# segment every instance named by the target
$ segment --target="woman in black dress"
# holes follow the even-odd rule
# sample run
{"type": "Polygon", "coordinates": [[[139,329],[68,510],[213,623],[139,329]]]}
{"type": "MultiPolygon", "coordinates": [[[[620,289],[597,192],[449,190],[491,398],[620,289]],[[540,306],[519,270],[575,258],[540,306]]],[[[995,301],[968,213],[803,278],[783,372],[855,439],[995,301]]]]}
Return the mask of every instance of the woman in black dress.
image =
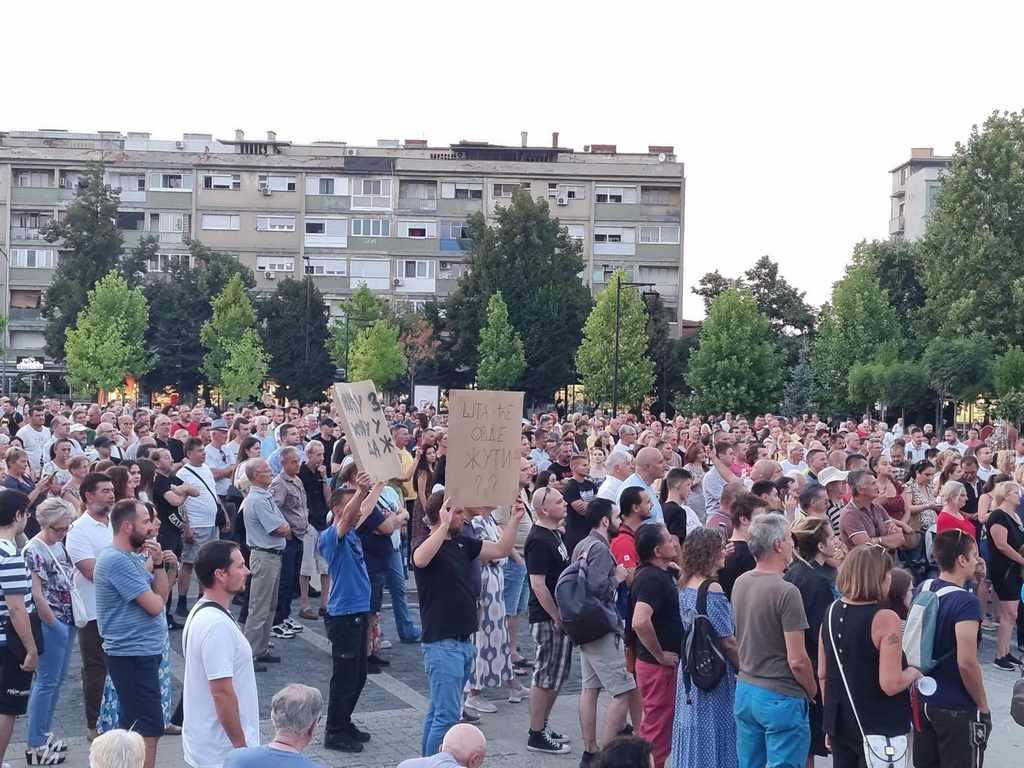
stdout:
{"type": "Polygon", "coordinates": [[[893,740],[893,746],[905,754],[912,721],[909,689],[923,675],[916,668],[903,668],[901,643],[902,631],[900,619],[895,612],[880,605],[888,594],[891,583],[892,559],[883,547],[865,544],[856,547],[846,556],[839,570],[837,584],[842,596],[827,611],[821,629],[818,672],[824,707],[824,726],[833,752],[833,768],[858,768],[865,764],[863,734],[886,736],[893,740]]]}
{"type": "Polygon", "coordinates": [[[1022,584],[1022,568],[1024,561],[1021,549],[1024,544],[1024,526],[1017,509],[1022,496],[1020,487],[1014,481],[1003,481],[992,489],[992,507],[985,525],[990,542],[989,575],[995,592],[1000,602],[995,666],[1008,671],[1015,671],[1022,661],[1010,653],[1010,638],[1017,621],[1022,584]]]}
{"type": "MultiPolygon", "coordinates": [[[[822,517],[803,517],[792,524],[791,533],[794,543],[794,559],[783,578],[799,588],[809,628],[805,632],[805,646],[817,676],[819,631],[826,612],[837,596],[833,588],[836,577],[835,568],[826,562],[835,555],[836,541],[829,519],[822,517]]],[[[811,750],[808,761],[808,767],[813,768],[814,755],[825,757],[829,754],[825,742],[822,702],[819,694],[810,704],[808,709],[811,737],[811,750]]]]}

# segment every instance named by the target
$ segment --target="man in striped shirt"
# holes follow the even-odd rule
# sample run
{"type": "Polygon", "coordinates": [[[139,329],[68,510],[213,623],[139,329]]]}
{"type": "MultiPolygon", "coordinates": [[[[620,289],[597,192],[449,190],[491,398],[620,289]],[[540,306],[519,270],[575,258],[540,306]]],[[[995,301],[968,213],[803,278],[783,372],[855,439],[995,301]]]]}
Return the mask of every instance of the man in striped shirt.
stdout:
{"type": "Polygon", "coordinates": [[[33,675],[38,659],[38,651],[31,629],[29,616],[32,611],[31,581],[24,558],[19,552],[14,539],[24,530],[29,501],[27,496],[17,491],[6,489],[0,492],[0,594],[3,598],[0,602],[0,763],[2,763],[12,732],[16,717],[26,712],[33,675]],[[17,636],[11,636],[12,627],[17,636]]]}

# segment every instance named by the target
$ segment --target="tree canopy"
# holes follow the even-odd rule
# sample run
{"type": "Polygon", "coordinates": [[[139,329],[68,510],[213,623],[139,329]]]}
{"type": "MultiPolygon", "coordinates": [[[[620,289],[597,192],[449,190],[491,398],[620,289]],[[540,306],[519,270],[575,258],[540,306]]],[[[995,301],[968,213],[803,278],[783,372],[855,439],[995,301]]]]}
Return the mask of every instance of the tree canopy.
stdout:
{"type": "Polygon", "coordinates": [[[310,280],[295,280],[290,278],[278,282],[274,293],[261,299],[256,308],[265,347],[271,357],[269,376],[278,382],[278,396],[305,401],[316,401],[321,399],[325,390],[333,380],[335,368],[327,352],[327,310],[322,293],[310,280]]]}
{"type": "Polygon", "coordinates": [[[479,388],[489,390],[514,390],[518,385],[526,366],[523,344],[519,335],[509,322],[508,311],[500,290],[490,297],[487,307],[487,320],[480,333],[478,348],[479,361],[476,374],[476,382],[479,388]]]}
{"type": "Polygon", "coordinates": [[[396,324],[388,320],[380,319],[358,333],[352,349],[349,368],[349,379],[353,381],[372,380],[378,389],[383,391],[391,389],[406,371],[408,363],[399,340],[400,331],[396,324]]]}
{"type": "Polygon", "coordinates": [[[212,384],[218,385],[223,383],[223,370],[231,354],[230,346],[240,342],[245,332],[255,327],[256,314],[240,274],[236,272],[229,280],[226,286],[213,299],[211,303],[212,315],[201,327],[200,339],[207,351],[203,361],[202,371],[212,384]]]}
{"type": "Polygon", "coordinates": [[[218,369],[221,394],[226,401],[244,401],[257,399],[269,369],[269,357],[255,328],[249,327],[244,330],[239,337],[228,340],[224,347],[226,357],[218,369]]]}

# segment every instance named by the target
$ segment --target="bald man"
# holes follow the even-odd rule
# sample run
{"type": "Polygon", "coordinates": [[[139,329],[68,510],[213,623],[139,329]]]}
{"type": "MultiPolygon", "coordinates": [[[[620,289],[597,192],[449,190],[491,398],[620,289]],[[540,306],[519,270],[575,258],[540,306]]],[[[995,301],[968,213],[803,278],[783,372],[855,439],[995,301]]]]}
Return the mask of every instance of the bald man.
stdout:
{"type": "Polygon", "coordinates": [[[398,768],[480,768],[486,756],[487,744],[484,734],[476,726],[460,723],[449,729],[443,739],[440,751],[433,756],[408,759],[400,763],[398,768]]]}
{"type": "Polygon", "coordinates": [[[751,483],[757,482],[762,480],[775,481],[781,477],[783,473],[782,467],[779,462],[768,459],[760,459],[756,461],[751,469],[749,476],[751,483]]]}
{"type": "Polygon", "coordinates": [[[648,492],[652,504],[651,514],[647,522],[664,522],[664,517],[658,495],[653,488],[653,483],[664,476],[666,471],[664,456],[661,451],[653,447],[644,447],[637,452],[635,462],[635,472],[626,479],[620,487],[616,501],[617,505],[624,490],[630,487],[638,487],[648,492]]]}

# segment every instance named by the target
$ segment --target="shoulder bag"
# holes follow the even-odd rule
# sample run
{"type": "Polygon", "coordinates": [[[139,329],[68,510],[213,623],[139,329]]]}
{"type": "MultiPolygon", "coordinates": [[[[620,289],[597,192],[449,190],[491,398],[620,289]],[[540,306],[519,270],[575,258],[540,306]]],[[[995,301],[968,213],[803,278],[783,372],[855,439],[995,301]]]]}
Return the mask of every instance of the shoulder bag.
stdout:
{"type": "Polygon", "coordinates": [[[827,619],[830,641],[837,666],[849,701],[863,739],[863,749],[867,768],[906,768],[908,755],[908,736],[904,735],[894,737],[865,733],[850,689],[845,674],[839,650],[835,642],[832,616],[837,600],[829,608],[827,619]]]}
{"type": "Polygon", "coordinates": [[[68,581],[71,600],[72,610],[75,626],[80,629],[85,627],[88,623],[87,613],[87,609],[83,598],[78,587],[76,586],[73,574],[68,572],[56,557],[50,547],[40,537],[39,541],[43,544],[54,563],[68,581]]]}
{"type": "Polygon", "coordinates": [[[210,487],[206,482],[204,478],[191,467],[186,465],[184,468],[193,474],[199,480],[214,499],[216,507],[215,526],[219,529],[223,529],[228,524],[228,518],[225,510],[217,494],[210,487]]]}

